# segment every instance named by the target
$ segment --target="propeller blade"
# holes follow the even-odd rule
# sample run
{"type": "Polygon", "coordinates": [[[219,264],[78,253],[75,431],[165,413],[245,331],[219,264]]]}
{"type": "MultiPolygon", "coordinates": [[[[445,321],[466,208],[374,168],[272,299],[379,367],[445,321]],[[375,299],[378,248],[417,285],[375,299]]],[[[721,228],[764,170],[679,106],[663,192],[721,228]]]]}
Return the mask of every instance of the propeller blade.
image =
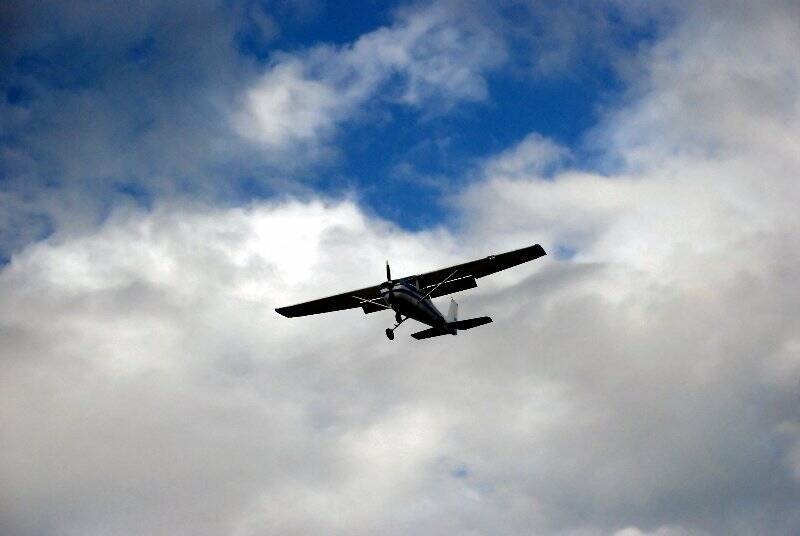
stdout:
{"type": "Polygon", "coordinates": [[[389,263],[387,259],[386,264],[386,271],[387,281],[390,281],[391,283],[391,273],[389,263]]]}

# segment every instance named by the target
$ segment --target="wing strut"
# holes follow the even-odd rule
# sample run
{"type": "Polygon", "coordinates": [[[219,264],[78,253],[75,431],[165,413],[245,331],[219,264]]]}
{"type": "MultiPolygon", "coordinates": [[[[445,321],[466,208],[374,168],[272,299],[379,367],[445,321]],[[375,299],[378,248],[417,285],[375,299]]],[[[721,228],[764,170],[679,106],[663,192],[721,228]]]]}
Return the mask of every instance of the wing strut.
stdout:
{"type": "Polygon", "coordinates": [[[391,307],[389,307],[384,304],[380,303],[376,300],[372,300],[364,299],[354,295],[355,296],[351,296],[363,304],[368,303],[381,307],[385,309],[391,309],[391,307]]]}
{"type": "Polygon", "coordinates": [[[420,302],[427,298],[440,286],[446,282],[454,276],[458,271],[458,269],[456,269],[448,276],[443,280],[440,282],[435,286],[421,298],[417,301],[420,302]]]}

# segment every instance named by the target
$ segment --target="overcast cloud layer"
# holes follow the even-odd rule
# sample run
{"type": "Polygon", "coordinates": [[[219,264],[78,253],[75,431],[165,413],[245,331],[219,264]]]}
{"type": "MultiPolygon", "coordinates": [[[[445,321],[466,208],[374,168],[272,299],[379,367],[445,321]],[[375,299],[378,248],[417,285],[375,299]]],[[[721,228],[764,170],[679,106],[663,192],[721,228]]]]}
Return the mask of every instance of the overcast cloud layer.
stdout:
{"type": "MultiPolygon", "coordinates": [[[[109,215],[75,227],[66,209],[44,240],[32,214],[54,214],[48,185],[25,191],[22,168],[41,180],[41,160],[26,160],[27,139],[42,140],[22,107],[6,103],[2,115],[25,124],[4,142],[4,245],[15,253],[0,273],[0,534],[234,534],[510,534],[652,536],[800,534],[800,285],[800,55],[800,9],[792,2],[707,4],[667,10],[671,18],[651,44],[616,59],[628,76],[625,96],[607,111],[585,141],[599,155],[596,167],[577,163],[574,150],[536,133],[476,164],[470,186],[445,198],[457,213],[454,221],[413,233],[387,222],[352,198],[315,194],[259,200],[238,207],[192,189],[175,193],[173,177],[201,177],[213,183],[216,157],[161,179],[137,169],[136,183],[155,182],[145,205],[100,195],[109,215]],[[462,316],[492,315],[494,324],[455,336],[415,342],[405,324],[391,344],[382,334],[391,317],[350,312],[291,320],[275,315],[274,307],[381,280],[385,257],[400,276],[535,242],[543,244],[550,256],[480,282],[480,288],[458,297],[462,316]]],[[[247,76],[233,93],[214,83],[227,138],[223,161],[234,161],[260,147],[264,168],[277,169],[308,151],[311,160],[336,149],[337,132],[364,118],[364,106],[428,106],[437,113],[454,113],[461,102],[492,99],[484,76],[507,60],[507,42],[494,25],[455,15],[460,4],[446,3],[400,9],[388,25],[343,46],[324,46],[278,55],[263,66],[239,66],[247,76]]],[[[79,162],[75,171],[89,189],[109,184],[79,162]]],[[[177,142],[166,138],[133,145],[146,154],[177,142]]],[[[77,207],[98,201],[83,190],[69,188],[77,207]]],[[[98,137],[110,163],[127,153],[98,137]]],[[[185,130],[211,141],[200,124],[185,130]]],[[[58,123],[42,131],[65,138],[58,123]]],[[[221,60],[221,77],[231,76],[230,62],[221,60]]]]}

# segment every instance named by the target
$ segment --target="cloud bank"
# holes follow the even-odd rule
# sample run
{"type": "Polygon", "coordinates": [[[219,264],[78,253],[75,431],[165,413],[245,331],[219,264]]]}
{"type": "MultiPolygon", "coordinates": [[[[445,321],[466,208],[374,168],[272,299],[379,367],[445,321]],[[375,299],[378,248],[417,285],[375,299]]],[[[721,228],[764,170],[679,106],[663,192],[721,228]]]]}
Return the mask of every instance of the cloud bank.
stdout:
{"type": "MultiPolygon", "coordinates": [[[[758,7],[703,4],[685,9],[674,29],[638,55],[639,69],[624,103],[607,113],[590,140],[603,154],[603,173],[577,167],[570,150],[534,133],[481,165],[471,186],[452,200],[461,218],[457,225],[410,233],[369,214],[353,200],[270,201],[223,209],[203,202],[157,200],[151,209],[119,207],[105,223],[79,236],[59,233],[23,248],[0,273],[0,423],[4,432],[0,460],[0,532],[15,534],[490,534],[617,535],[792,534],[800,529],[800,425],[796,394],[800,369],[798,196],[800,113],[797,7],[777,2],[758,7]],[[380,280],[385,257],[401,275],[532,242],[544,243],[551,256],[490,279],[459,299],[464,315],[491,314],[494,325],[422,344],[402,336],[390,344],[381,334],[389,318],[356,312],[289,321],[271,311],[279,305],[380,280]]],[[[363,81],[340,87],[292,62],[276,63],[259,85],[282,75],[310,99],[319,88],[345,92],[363,81]]],[[[309,141],[342,123],[323,98],[310,109],[309,141]]],[[[356,46],[324,52],[351,63],[356,46]]],[[[405,71],[400,99],[413,87],[412,75],[405,71]]]]}

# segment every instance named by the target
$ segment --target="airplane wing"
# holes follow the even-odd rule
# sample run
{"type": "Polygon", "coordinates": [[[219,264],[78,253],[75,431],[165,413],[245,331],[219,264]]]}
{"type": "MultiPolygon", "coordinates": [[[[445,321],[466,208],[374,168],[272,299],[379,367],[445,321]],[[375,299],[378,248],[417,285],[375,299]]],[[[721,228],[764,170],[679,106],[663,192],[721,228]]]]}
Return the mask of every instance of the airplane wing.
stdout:
{"type": "MultiPolygon", "coordinates": [[[[475,279],[489,275],[547,255],[541,245],[536,245],[448,267],[402,279],[415,279],[423,295],[431,291],[430,298],[476,287],[475,279]],[[441,282],[452,275],[446,283],[441,282]]],[[[290,306],[277,308],[276,312],[286,317],[296,317],[356,308],[362,308],[366,314],[388,308],[380,300],[380,285],[368,287],[290,306]]]]}
{"type": "Polygon", "coordinates": [[[302,303],[285,307],[277,308],[276,312],[286,317],[296,317],[330,312],[360,307],[364,307],[366,313],[368,309],[380,310],[386,307],[379,303],[380,297],[379,289],[381,285],[377,285],[368,287],[302,303]]]}
{"type": "Polygon", "coordinates": [[[417,275],[410,278],[418,280],[419,289],[429,288],[436,285],[455,272],[454,279],[462,279],[468,276],[477,279],[518,265],[541,257],[547,254],[541,245],[536,244],[528,247],[519,249],[448,267],[417,275]]]}

